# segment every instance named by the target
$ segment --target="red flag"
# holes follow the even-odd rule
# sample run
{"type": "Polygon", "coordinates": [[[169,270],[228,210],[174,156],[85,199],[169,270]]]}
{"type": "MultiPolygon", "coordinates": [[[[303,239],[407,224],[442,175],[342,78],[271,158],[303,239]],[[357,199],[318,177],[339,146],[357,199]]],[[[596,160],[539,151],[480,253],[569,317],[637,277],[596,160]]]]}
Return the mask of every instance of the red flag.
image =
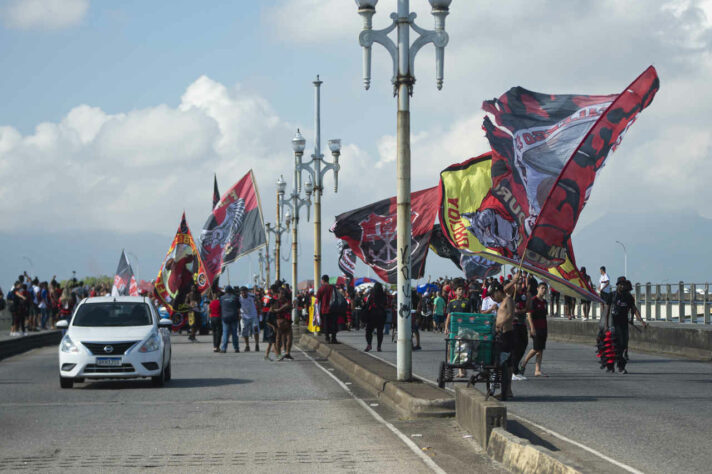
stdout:
{"type": "Polygon", "coordinates": [[[238,258],[264,246],[267,243],[258,192],[252,171],[251,170],[231,188],[222,197],[211,213],[206,222],[201,233],[200,254],[204,263],[208,278],[211,283],[222,271],[224,267],[238,258]]]}
{"type": "MultiPolygon", "coordinates": [[[[390,283],[397,283],[397,213],[396,198],[392,197],[339,215],[331,229],[335,236],[345,241],[354,253],[365,263],[373,268],[380,278],[390,283]]],[[[411,278],[417,279],[423,276],[431,235],[440,203],[439,198],[438,187],[428,188],[411,194],[411,278]]]]}

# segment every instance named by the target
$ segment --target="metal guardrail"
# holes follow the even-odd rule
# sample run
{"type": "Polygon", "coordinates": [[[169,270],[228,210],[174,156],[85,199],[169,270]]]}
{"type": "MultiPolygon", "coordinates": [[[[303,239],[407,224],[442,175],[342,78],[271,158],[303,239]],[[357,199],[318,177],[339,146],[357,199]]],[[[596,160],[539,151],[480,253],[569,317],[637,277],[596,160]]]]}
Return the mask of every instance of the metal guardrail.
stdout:
{"type": "MultiPolygon", "coordinates": [[[[710,283],[686,283],[681,281],[676,284],[668,283],[635,283],[633,292],[641,317],[647,321],[661,321],[700,324],[711,324],[712,318],[711,313],[712,299],[710,295],[710,283]]],[[[598,303],[592,303],[589,318],[594,319],[599,319],[602,311],[602,305],[598,303]]],[[[550,300],[550,314],[562,317],[564,301],[562,296],[558,314],[556,314],[554,304],[550,300]]],[[[576,300],[574,311],[574,315],[579,318],[583,316],[581,300],[576,300]]]]}

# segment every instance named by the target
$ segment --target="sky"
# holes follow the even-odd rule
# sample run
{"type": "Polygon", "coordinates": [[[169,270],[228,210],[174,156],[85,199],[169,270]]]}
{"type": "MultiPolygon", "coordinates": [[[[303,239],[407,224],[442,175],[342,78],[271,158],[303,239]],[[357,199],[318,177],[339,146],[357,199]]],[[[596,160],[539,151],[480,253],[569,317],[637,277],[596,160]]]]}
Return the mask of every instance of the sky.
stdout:
{"type": "MultiPolygon", "coordinates": [[[[40,261],[55,235],[75,235],[78,246],[87,235],[113,234],[127,237],[121,246],[135,254],[145,276],[157,271],[166,251],[155,252],[157,238],[167,250],[183,210],[196,237],[210,212],[214,172],[223,192],[251,168],[256,176],[266,221],[275,221],[275,181],[280,174],[291,184],[293,158],[290,141],[299,127],[307,140],[307,153],[314,148],[314,78],[319,73],[322,83],[322,152],[328,156],[327,138],[343,139],[338,194],[333,193],[333,176],[327,174],[323,202],[324,272],[336,273],[336,244],[327,230],[335,215],[395,194],[395,147],[396,103],[392,94],[390,58],[384,49],[374,44],[371,90],[362,89],[361,50],[357,39],[362,24],[352,0],[263,0],[259,2],[227,2],[100,0],[0,0],[0,232],[10,241],[28,235],[48,237],[20,254],[7,246],[0,257],[0,277],[4,283],[26,267],[28,257],[39,274],[67,274],[71,266],[80,274],[113,273],[121,248],[106,245],[101,266],[73,260],[72,249],[52,261],[53,269],[40,261]]],[[[415,60],[416,83],[411,104],[413,190],[435,186],[441,169],[489,150],[483,132],[481,103],[518,85],[540,93],[618,94],[650,64],[657,68],[662,86],[652,105],[642,113],[600,175],[577,228],[585,228],[621,210],[667,215],[683,213],[702,220],[712,219],[711,152],[712,0],[629,1],[453,1],[447,21],[450,42],[445,51],[445,83],[441,92],[436,89],[433,47],[425,46],[415,60]]],[[[313,228],[301,218],[300,280],[311,276],[313,228]]],[[[375,28],[385,28],[397,1],[380,0],[374,20],[375,28]]],[[[256,269],[256,256],[232,264],[233,278],[246,280],[256,269]]],[[[410,1],[421,27],[433,27],[427,0],[410,1]]],[[[451,264],[431,255],[426,272],[433,276],[455,272],[451,264]]],[[[596,247],[576,248],[578,260],[597,264],[596,247]]],[[[616,249],[614,229],[598,243],[600,248],[616,249]]],[[[686,265],[664,269],[686,279],[686,265]]],[[[625,245],[634,250],[637,240],[633,233],[625,245]]]]}

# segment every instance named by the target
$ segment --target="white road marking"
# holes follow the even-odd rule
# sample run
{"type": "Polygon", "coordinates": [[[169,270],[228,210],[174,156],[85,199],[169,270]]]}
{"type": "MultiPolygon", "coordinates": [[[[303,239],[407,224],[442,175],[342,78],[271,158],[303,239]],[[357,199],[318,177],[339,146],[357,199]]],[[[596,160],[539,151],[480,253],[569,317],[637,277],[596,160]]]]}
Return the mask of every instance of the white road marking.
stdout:
{"type": "Polygon", "coordinates": [[[332,378],[356,401],[376,419],[377,421],[385,426],[410,448],[412,452],[416,454],[433,472],[440,474],[446,474],[446,472],[441,468],[412,441],[407,436],[402,433],[394,426],[383,418],[363,401],[354,394],[349,387],[333,374],[321,365],[304,351],[297,347],[297,349],[301,352],[319,368],[332,378]]]}
{"type": "MultiPolygon", "coordinates": [[[[616,460],[594,449],[551,430],[520,416],[508,412],[508,417],[521,420],[553,436],[578,447],[607,461],[622,469],[634,474],[644,474],[643,472],[616,460]]],[[[437,382],[415,374],[413,374],[414,377],[437,387],[437,382]]],[[[396,368],[396,365],[374,354],[366,353],[371,356],[396,368]]],[[[454,393],[454,389],[448,387],[444,389],[454,393]]]]}

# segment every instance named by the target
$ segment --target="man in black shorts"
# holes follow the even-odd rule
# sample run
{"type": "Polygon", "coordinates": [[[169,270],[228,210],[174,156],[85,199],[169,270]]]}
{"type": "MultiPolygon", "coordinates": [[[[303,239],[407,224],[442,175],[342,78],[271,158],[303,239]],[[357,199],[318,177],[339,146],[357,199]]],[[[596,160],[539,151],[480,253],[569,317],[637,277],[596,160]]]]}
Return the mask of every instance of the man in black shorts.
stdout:
{"type": "Polygon", "coordinates": [[[612,294],[610,310],[610,318],[606,315],[605,324],[605,328],[610,327],[608,322],[612,322],[612,328],[618,342],[617,359],[617,363],[619,372],[626,374],[627,353],[629,336],[628,319],[628,314],[631,313],[637,317],[641,322],[643,327],[647,327],[647,323],[642,320],[634,298],[631,293],[632,287],[631,283],[623,276],[617,278],[616,287],[616,291],[612,294]]]}
{"type": "Polygon", "coordinates": [[[498,283],[494,283],[492,287],[493,298],[499,305],[497,310],[496,325],[495,356],[499,358],[499,362],[502,368],[502,392],[497,398],[504,400],[513,397],[511,386],[512,375],[511,364],[511,355],[515,345],[513,325],[514,315],[514,291],[518,282],[520,277],[520,273],[516,273],[511,281],[504,288],[498,283]]]}
{"type": "Polygon", "coordinates": [[[547,285],[545,282],[540,282],[537,288],[537,295],[531,301],[527,313],[527,317],[530,329],[530,334],[533,341],[533,347],[525,359],[520,369],[520,373],[524,373],[526,365],[535,355],[536,358],[535,376],[545,376],[541,371],[541,365],[547,338],[547,322],[546,317],[548,312],[546,299],[547,285]]]}

